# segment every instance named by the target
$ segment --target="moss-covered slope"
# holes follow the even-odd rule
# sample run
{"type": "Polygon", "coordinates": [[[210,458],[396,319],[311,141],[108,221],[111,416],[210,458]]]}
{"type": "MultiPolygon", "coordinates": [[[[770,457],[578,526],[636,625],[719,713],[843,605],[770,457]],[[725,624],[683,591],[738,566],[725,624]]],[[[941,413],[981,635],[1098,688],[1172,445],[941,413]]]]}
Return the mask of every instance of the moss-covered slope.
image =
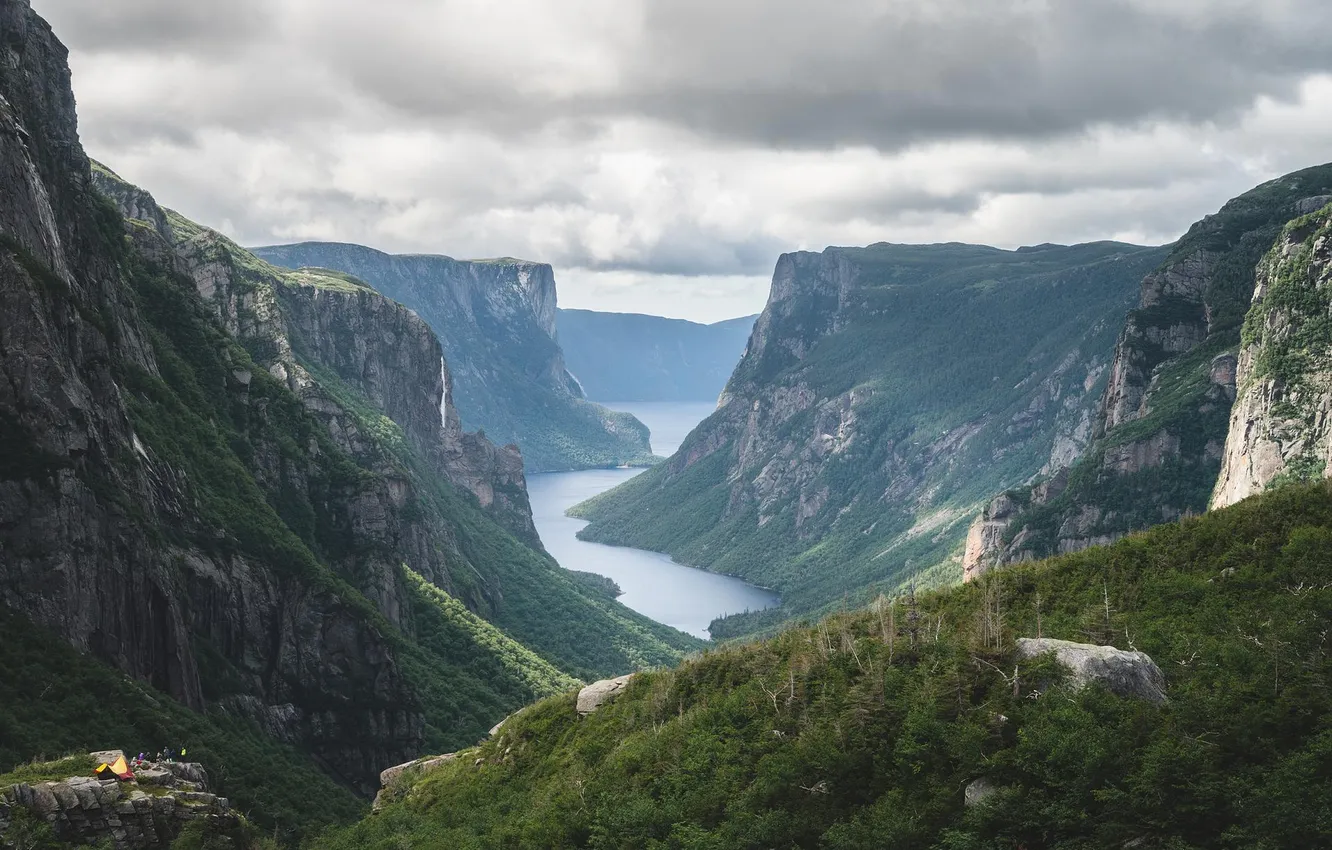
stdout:
{"type": "Polygon", "coordinates": [[[1166,250],[1099,242],[1076,246],[1041,246],[1013,251],[970,245],[880,245],[787,255],[778,262],[769,303],[715,413],[694,431],[670,461],[575,509],[592,523],[582,534],[588,539],[666,551],[687,563],[739,576],[781,592],[784,606],[766,614],[723,620],[713,635],[746,633],[790,617],[892,588],[917,569],[939,565],[935,581],[959,578],[962,541],[974,511],[1000,481],[1015,486],[1077,454],[1090,436],[1094,407],[1106,382],[1114,335],[1141,276],[1158,263],[1166,250]]]}
{"type": "Polygon", "coordinates": [[[1332,490],[1321,485],[1289,488],[1182,524],[1166,526],[1109,547],[989,574],[981,583],[922,596],[916,606],[899,597],[761,642],[717,649],[676,669],[638,676],[615,702],[580,720],[570,695],[550,699],[508,721],[498,738],[427,774],[386,810],[322,842],[328,848],[452,847],[487,848],[891,848],[1315,847],[1332,830],[1332,666],[1326,646],[1332,623],[1332,490]],[[1048,660],[1014,663],[1012,638],[1039,635],[1146,651],[1165,672],[1167,701],[1161,706],[1101,689],[1070,690],[1048,660]],[[963,790],[980,778],[994,791],[981,805],[967,807],[963,790]]]}

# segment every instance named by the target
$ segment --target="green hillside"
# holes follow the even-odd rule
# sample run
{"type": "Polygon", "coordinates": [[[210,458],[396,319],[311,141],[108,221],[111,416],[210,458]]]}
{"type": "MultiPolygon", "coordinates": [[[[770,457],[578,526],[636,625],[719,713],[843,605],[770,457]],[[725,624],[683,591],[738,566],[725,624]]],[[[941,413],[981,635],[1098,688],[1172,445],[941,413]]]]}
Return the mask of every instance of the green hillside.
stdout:
{"type": "Polygon", "coordinates": [[[618,700],[581,720],[569,696],[553,697],[509,722],[497,739],[426,775],[383,812],[318,842],[327,848],[768,848],[1281,848],[1322,846],[1332,828],[1332,666],[1326,646],[1332,619],[1327,553],[1332,545],[1332,490],[1323,485],[1293,487],[1101,549],[990,574],[979,584],[923,595],[915,608],[901,596],[754,644],[725,646],[672,670],[640,675],[618,700]],[[1059,668],[1046,659],[1013,664],[1012,639],[1037,635],[1134,647],[1149,654],[1165,671],[1167,702],[1160,706],[1093,687],[1079,692],[1058,684],[1059,668]],[[964,788],[980,777],[999,789],[979,806],[964,806],[964,788]]]}
{"type": "Polygon", "coordinates": [[[972,245],[879,245],[784,256],[774,277],[773,294],[716,413],[697,427],[670,461],[574,509],[592,523],[581,535],[590,540],[666,551],[685,563],[735,575],[782,592],[783,608],[717,623],[713,636],[751,632],[787,618],[895,587],[916,568],[941,565],[930,581],[960,578],[960,546],[979,503],[995,492],[1024,482],[1085,446],[1118,328],[1143,274],[1158,264],[1168,250],[1097,242],[1078,246],[1043,246],[1012,251],[972,245]]]}

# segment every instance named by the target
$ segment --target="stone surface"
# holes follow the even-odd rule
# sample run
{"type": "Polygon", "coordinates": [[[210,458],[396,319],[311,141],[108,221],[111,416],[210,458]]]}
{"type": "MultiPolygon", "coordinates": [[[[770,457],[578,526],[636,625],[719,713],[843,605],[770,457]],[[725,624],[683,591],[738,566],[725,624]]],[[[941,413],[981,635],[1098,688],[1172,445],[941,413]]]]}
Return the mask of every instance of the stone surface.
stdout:
{"type": "Polygon", "coordinates": [[[1283,377],[1263,368],[1264,356],[1289,346],[1291,337],[1314,322],[1326,321],[1332,284],[1332,209],[1314,215],[1302,228],[1288,228],[1259,269],[1253,309],[1261,318],[1253,322],[1251,342],[1240,351],[1235,376],[1240,391],[1231,412],[1230,426],[1222,457],[1222,468],[1211,501],[1212,509],[1226,506],[1263,491],[1278,480],[1328,477],[1332,462],[1332,353],[1325,350],[1302,350],[1297,371],[1283,377]],[[1264,303],[1275,285],[1289,292],[1299,289],[1305,297],[1283,299],[1292,306],[1267,309],[1264,303]]]}
{"type": "Polygon", "coordinates": [[[630,674],[616,678],[599,681],[589,685],[580,690],[577,697],[576,710],[580,715],[585,716],[594,713],[602,706],[614,700],[624,689],[635,674],[630,674]]]}
{"type": "Polygon", "coordinates": [[[1017,654],[1019,658],[1031,659],[1052,651],[1059,663],[1070,671],[1072,685],[1079,689],[1095,682],[1122,696],[1144,699],[1159,704],[1166,702],[1164,677],[1159,667],[1143,652],[1119,650],[1113,647],[1078,643],[1052,639],[1017,639],[1017,654]]]}
{"type": "MultiPolygon", "coordinates": [[[[288,268],[315,267],[332,268],[357,276],[387,296],[417,311],[441,338],[452,379],[450,393],[467,427],[479,428],[498,443],[523,445],[522,457],[528,471],[556,471],[635,460],[649,456],[647,430],[631,416],[612,412],[587,402],[577,380],[567,371],[557,337],[555,276],[551,265],[507,258],[466,262],[443,256],[421,255],[394,256],[353,244],[305,243],[254,249],[258,257],[288,268]],[[533,408],[547,412],[541,418],[530,415],[533,408]]],[[[477,457],[469,463],[487,467],[492,461],[477,457]]],[[[514,458],[505,456],[494,459],[507,468],[514,458]]]]}
{"type": "Polygon", "coordinates": [[[151,764],[135,776],[153,775],[155,796],[148,795],[140,788],[139,781],[101,781],[91,776],[72,777],[58,782],[47,782],[36,785],[18,784],[0,789],[0,846],[4,846],[4,833],[14,807],[26,808],[51,824],[60,840],[72,844],[97,844],[108,840],[116,850],[151,850],[168,847],[187,821],[203,819],[220,830],[236,826],[237,817],[226,800],[206,791],[206,773],[201,765],[191,763],[151,764]]]}
{"type": "Polygon", "coordinates": [[[457,759],[456,752],[442,755],[426,757],[407,762],[387,769],[381,772],[380,780],[382,787],[387,787],[409,770],[422,772],[457,759]]]}
{"type": "Polygon", "coordinates": [[[978,805],[997,791],[998,787],[988,779],[982,777],[968,783],[964,790],[964,805],[969,808],[978,805]]]}
{"type": "Polygon", "coordinates": [[[1230,503],[1265,486],[1296,458],[1301,475],[1317,468],[1323,451],[1321,404],[1308,405],[1303,412],[1311,430],[1270,415],[1283,396],[1279,387],[1252,385],[1253,359],[1225,350],[1239,345],[1244,304],[1260,304],[1267,274],[1259,261],[1286,222],[1321,209],[1332,196],[1332,166],[1319,166],[1280,177],[1228,202],[1220,211],[1194,224],[1161,266],[1142,280],[1138,306],[1124,321],[1085,457],[1100,468],[1082,473],[1054,510],[1032,511],[1046,502],[1018,490],[1023,506],[996,525],[994,516],[976,518],[966,564],[972,574],[991,567],[1110,543],[1131,532],[1201,512],[1208,507],[1197,497],[1215,484],[1211,506],[1230,503]],[[1221,352],[1207,364],[1206,385],[1195,384],[1199,347],[1221,352]],[[1216,479],[1224,455],[1225,470],[1216,479]]]}

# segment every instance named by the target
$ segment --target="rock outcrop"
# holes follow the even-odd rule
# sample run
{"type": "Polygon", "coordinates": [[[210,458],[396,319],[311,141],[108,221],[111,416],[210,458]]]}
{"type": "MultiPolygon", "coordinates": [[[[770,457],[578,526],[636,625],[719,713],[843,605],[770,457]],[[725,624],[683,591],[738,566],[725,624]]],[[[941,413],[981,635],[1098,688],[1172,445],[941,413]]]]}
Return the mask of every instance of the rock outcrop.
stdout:
{"type": "Polygon", "coordinates": [[[599,708],[615,699],[628,685],[633,677],[633,673],[611,679],[599,681],[586,686],[579,691],[576,704],[576,710],[582,716],[586,716],[596,712],[599,708]]]}
{"type": "Polygon", "coordinates": [[[1004,494],[977,518],[964,566],[970,576],[996,565],[1063,553],[1112,542],[1131,532],[1201,512],[1209,503],[1222,504],[1253,491],[1255,481],[1279,474],[1291,456],[1300,455],[1296,471],[1303,475],[1315,465],[1294,442],[1283,450],[1245,424],[1266,419],[1280,392],[1258,388],[1245,394],[1246,374],[1253,366],[1233,353],[1240,346],[1240,327],[1255,295],[1256,269],[1288,221],[1316,209],[1332,187],[1332,166],[1319,166],[1269,182],[1227,203],[1218,213],[1196,223],[1174,248],[1166,262],[1142,280],[1138,307],[1129,313],[1118,341],[1090,443],[1060,494],[1047,498],[1029,487],[1004,494]],[[1230,439],[1226,473],[1221,473],[1223,446],[1230,439]],[[1246,397],[1231,415],[1237,391],[1246,397]]]}
{"type": "Polygon", "coordinates": [[[209,793],[207,775],[200,764],[150,764],[138,771],[133,781],[101,780],[94,777],[73,777],[59,781],[15,785],[0,789],[0,845],[17,809],[26,809],[32,816],[51,825],[58,839],[69,844],[94,845],[109,842],[116,850],[168,848],[187,823],[203,820],[208,830],[218,832],[232,828],[239,822],[227,799],[209,793]]]}
{"type": "Polygon", "coordinates": [[[305,243],[252,249],[262,259],[287,268],[326,268],[354,275],[380,292],[418,312],[441,338],[452,379],[452,396],[463,422],[499,442],[519,445],[528,471],[555,471],[649,460],[647,429],[631,417],[587,402],[578,383],[566,369],[556,330],[556,288],[553,269],[547,264],[510,259],[459,261],[449,257],[422,255],[393,256],[352,244],[305,243]]]}
{"type": "Polygon", "coordinates": [[[1125,651],[1111,647],[1057,640],[1021,638],[1017,640],[1017,657],[1030,659],[1053,652],[1058,662],[1069,671],[1072,687],[1081,688],[1097,682],[1120,696],[1143,699],[1158,704],[1166,702],[1164,676],[1159,668],[1145,652],[1125,651]]]}
{"type": "Polygon", "coordinates": [[[1332,453],[1332,333],[1327,326],[1332,308],[1332,206],[1291,223],[1262,264],[1236,370],[1240,394],[1232,410],[1222,467],[1210,505],[1221,508],[1282,482],[1327,477],[1332,453]]]}
{"type": "MultiPolygon", "coordinates": [[[[711,417],[699,426],[666,463],[577,511],[592,523],[581,536],[601,542],[664,549],[681,561],[735,575],[782,592],[785,615],[867,590],[896,586],[917,568],[934,567],[937,581],[961,576],[960,561],[976,501],[1061,465],[1090,439],[1092,415],[1106,380],[1115,331],[1142,275],[1158,263],[1165,251],[1111,243],[1009,251],[968,245],[903,246],[886,244],[783,255],[775,269],[769,303],[754,325],[748,347],[711,417]]],[[[754,617],[730,620],[742,631],[754,617]]]]}

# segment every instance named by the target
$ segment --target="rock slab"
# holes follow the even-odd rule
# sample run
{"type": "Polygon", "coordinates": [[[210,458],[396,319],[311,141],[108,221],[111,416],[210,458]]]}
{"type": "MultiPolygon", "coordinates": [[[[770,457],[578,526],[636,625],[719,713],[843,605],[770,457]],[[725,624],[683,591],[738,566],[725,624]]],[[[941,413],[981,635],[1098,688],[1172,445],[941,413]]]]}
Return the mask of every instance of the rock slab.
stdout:
{"type": "Polygon", "coordinates": [[[585,716],[592,714],[605,704],[615,699],[624,689],[635,674],[630,674],[616,678],[599,681],[585,687],[579,692],[577,699],[577,710],[580,715],[585,716]]]}
{"type": "Polygon", "coordinates": [[[1144,699],[1157,704],[1166,702],[1164,674],[1150,657],[1142,652],[1120,650],[1110,646],[1103,646],[1050,639],[1020,638],[1017,642],[1017,656],[1028,660],[1053,651],[1059,663],[1070,671],[1073,687],[1082,688],[1094,683],[1099,683],[1120,696],[1144,699]]]}

